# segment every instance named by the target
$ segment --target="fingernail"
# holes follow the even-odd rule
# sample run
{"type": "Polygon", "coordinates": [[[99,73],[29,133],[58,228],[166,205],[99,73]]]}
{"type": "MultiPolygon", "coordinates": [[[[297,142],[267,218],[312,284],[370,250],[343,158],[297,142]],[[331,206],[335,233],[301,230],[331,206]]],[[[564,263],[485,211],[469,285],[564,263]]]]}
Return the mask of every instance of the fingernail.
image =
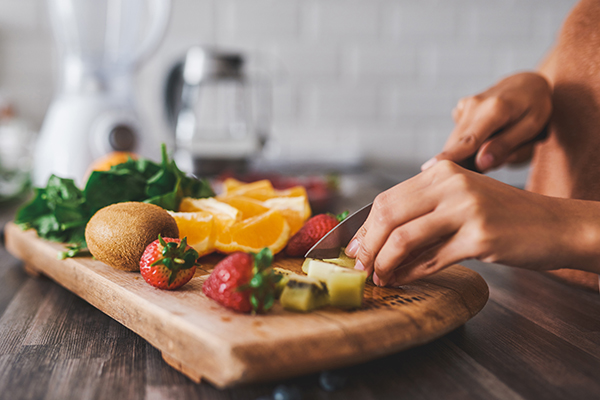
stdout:
{"type": "Polygon", "coordinates": [[[380,282],[381,283],[379,278],[376,273],[373,273],[373,281],[375,285],[380,286],[380,282]]]}
{"type": "Polygon", "coordinates": [[[387,282],[382,279],[375,273],[373,273],[373,282],[378,286],[382,287],[386,286],[387,282]]]}
{"type": "Polygon", "coordinates": [[[352,240],[348,245],[346,248],[345,253],[350,257],[355,257],[357,252],[358,252],[359,247],[359,243],[357,239],[352,239],[352,240]]]}
{"type": "Polygon", "coordinates": [[[438,162],[438,161],[437,157],[434,157],[424,163],[421,167],[421,171],[424,171],[428,169],[438,162]]]}
{"type": "Polygon", "coordinates": [[[478,164],[480,170],[486,170],[490,168],[494,165],[495,159],[495,158],[492,154],[488,153],[486,153],[479,159],[478,164]]]}
{"type": "Polygon", "coordinates": [[[365,268],[363,264],[360,260],[356,260],[354,268],[355,270],[364,271],[365,271],[365,268]]]}

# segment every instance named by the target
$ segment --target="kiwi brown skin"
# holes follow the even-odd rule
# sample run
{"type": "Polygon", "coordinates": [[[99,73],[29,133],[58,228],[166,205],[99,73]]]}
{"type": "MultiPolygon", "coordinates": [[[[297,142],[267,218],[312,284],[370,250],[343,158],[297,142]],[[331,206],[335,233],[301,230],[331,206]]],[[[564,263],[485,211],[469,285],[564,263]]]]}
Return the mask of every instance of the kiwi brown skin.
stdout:
{"type": "Polygon", "coordinates": [[[117,269],[128,271],[140,271],[139,262],[146,247],[152,242],[157,239],[159,234],[163,237],[178,238],[179,232],[176,221],[165,209],[152,204],[137,202],[124,202],[107,206],[97,211],[86,225],[85,234],[88,249],[95,258],[117,269]]]}

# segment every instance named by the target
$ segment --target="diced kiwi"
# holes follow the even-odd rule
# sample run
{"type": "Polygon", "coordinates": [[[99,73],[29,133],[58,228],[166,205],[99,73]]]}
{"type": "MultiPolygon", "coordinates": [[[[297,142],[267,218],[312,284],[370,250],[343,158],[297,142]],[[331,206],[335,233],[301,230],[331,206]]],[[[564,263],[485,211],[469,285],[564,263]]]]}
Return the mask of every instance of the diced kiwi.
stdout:
{"type": "Polygon", "coordinates": [[[331,273],[327,279],[326,285],[329,293],[330,305],[337,307],[348,308],[357,308],[361,306],[365,284],[367,276],[366,272],[347,269],[331,273]]]}
{"type": "Polygon", "coordinates": [[[309,277],[295,274],[287,275],[288,280],[280,298],[280,302],[285,309],[295,311],[307,312],[326,305],[329,301],[327,288],[323,282],[309,277]]]}
{"type": "Polygon", "coordinates": [[[337,307],[342,307],[353,308],[361,306],[365,283],[367,276],[366,272],[343,267],[318,260],[311,260],[308,264],[308,276],[325,283],[329,292],[330,304],[337,307]]]}
{"type": "Polygon", "coordinates": [[[303,263],[302,266],[302,272],[305,272],[303,273],[308,274],[308,265],[312,259],[313,258],[306,258],[303,263]]]}
{"type": "Polygon", "coordinates": [[[348,257],[345,253],[345,248],[341,248],[338,258],[327,259],[323,259],[324,262],[326,262],[338,265],[342,267],[350,268],[354,268],[355,264],[355,259],[348,257]]]}
{"type": "Polygon", "coordinates": [[[276,287],[275,298],[279,298],[289,279],[289,276],[294,274],[292,271],[277,267],[273,267],[273,269],[274,273],[282,276],[281,280],[276,284],[276,287]]]}

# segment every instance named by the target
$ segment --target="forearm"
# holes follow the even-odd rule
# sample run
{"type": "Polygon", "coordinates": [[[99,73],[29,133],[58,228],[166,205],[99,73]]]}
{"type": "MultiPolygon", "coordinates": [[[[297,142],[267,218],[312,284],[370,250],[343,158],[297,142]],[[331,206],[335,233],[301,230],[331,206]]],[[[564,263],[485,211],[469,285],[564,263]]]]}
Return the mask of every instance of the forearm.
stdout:
{"type": "Polygon", "coordinates": [[[568,199],[552,199],[563,204],[565,209],[565,213],[563,217],[565,221],[565,230],[557,233],[560,237],[559,245],[562,244],[564,251],[557,249],[556,257],[562,261],[558,268],[568,268],[582,270],[595,273],[600,274],[600,202],[568,199]]]}

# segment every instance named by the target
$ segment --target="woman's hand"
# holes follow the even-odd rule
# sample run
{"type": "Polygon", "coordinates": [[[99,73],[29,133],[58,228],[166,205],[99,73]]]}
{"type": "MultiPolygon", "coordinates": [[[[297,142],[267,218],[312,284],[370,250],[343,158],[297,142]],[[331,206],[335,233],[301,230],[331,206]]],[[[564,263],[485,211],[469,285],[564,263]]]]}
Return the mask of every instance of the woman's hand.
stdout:
{"type": "Polygon", "coordinates": [[[537,270],[575,267],[595,272],[600,271],[600,203],[568,199],[552,198],[518,189],[477,173],[469,171],[449,161],[442,161],[426,171],[378,195],[368,218],[347,248],[346,254],[357,259],[355,268],[374,272],[373,281],[379,285],[399,285],[424,277],[462,260],[473,258],[484,261],[537,270]]]}
{"type": "Polygon", "coordinates": [[[475,166],[479,171],[484,172],[500,166],[505,163],[518,163],[526,161],[531,157],[534,139],[543,131],[549,120],[552,109],[552,90],[547,80],[541,74],[527,72],[516,74],[504,79],[491,88],[480,94],[461,99],[453,111],[453,117],[456,125],[445,145],[442,152],[423,164],[421,168],[425,170],[441,160],[449,160],[460,164],[471,157],[475,157],[475,166]]]}

